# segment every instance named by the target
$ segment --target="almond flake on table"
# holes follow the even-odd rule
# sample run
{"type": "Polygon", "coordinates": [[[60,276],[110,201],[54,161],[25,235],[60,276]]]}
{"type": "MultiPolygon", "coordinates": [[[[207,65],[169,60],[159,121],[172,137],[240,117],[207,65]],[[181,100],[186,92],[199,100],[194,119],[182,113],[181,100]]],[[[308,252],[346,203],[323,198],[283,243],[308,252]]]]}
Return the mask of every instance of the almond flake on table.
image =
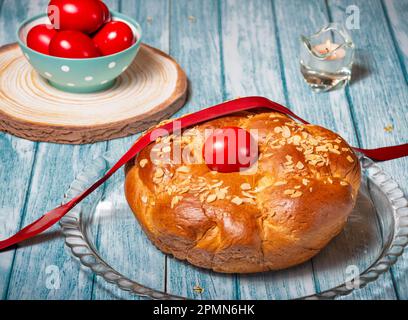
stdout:
{"type": "Polygon", "coordinates": [[[388,125],[384,127],[384,131],[388,133],[392,132],[394,129],[393,125],[388,125]]]}

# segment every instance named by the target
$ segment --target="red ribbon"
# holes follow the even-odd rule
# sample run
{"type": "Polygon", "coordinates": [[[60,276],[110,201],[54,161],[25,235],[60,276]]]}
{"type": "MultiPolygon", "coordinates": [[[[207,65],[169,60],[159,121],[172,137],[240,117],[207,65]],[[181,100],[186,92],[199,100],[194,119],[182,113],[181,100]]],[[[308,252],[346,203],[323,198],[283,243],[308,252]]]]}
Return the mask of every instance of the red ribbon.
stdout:
{"type": "MultiPolygon", "coordinates": [[[[11,237],[0,242],[0,250],[7,248],[33,237],[46,230],[56,223],[66,214],[113,175],[119,169],[138,154],[144,148],[152,142],[151,136],[153,132],[148,132],[139,139],[120,159],[102,178],[97,181],[89,188],[68,202],[50,211],[34,222],[27,226],[11,237]]],[[[236,112],[263,107],[288,115],[307,125],[309,123],[295,114],[289,109],[264,97],[246,97],[222,103],[214,106],[180,118],[181,128],[185,128],[222,116],[228,115],[236,112]]],[[[383,161],[408,156],[408,144],[374,149],[369,149],[353,148],[357,151],[376,161],[383,161]]],[[[173,132],[173,121],[157,127],[157,129],[162,129],[169,134],[173,132]]]]}

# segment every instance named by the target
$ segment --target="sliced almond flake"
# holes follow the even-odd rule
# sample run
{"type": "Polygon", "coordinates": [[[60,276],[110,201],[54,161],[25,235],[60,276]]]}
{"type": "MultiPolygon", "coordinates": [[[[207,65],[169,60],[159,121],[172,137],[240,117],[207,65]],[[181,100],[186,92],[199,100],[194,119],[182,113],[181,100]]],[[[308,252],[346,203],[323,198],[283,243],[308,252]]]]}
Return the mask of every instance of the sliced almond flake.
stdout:
{"type": "Polygon", "coordinates": [[[240,192],[243,193],[241,194],[248,198],[256,199],[256,196],[253,195],[245,191],[240,192]]]}
{"type": "Polygon", "coordinates": [[[208,194],[209,193],[205,194],[207,193],[203,193],[201,194],[200,194],[199,198],[200,202],[202,202],[203,203],[206,198],[208,194]]]}
{"type": "Polygon", "coordinates": [[[220,191],[227,193],[229,191],[230,187],[228,186],[225,187],[220,189],[220,191]]]}
{"type": "Polygon", "coordinates": [[[245,183],[241,184],[240,188],[243,190],[249,190],[251,189],[251,185],[248,183],[245,183]]]}
{"type": "Polygon", "coordinates": [[[337,143],[341,143],[341,139],[340,138],[336,138],[336,140],[333,140],[337,143]]]}
{"type": "Polygon", "coordinates": [[[216,194],[218,199],[221,200],[225,199],[226,195],[226,193],[221,191],[217,191],[217,192],[216,194]]]}
{"type": "Polygon", "coordinates": [[[329,152],[336,154],[340,154],[340,151],[336,149],[332,148],[328,150],[331,151],[329,152]]]}
{"type": "Polygon", "coordinates": [[[163,169],[159,167],[160,168],[157,168],[154,174],[155,179],[156,178],[160,178],[163,177],[164,173],[163,169]]]}
{"type": "Polygon", "coordinates": [[[318,146],[315,148],[316,152],[326,152],[328,150],[326,146],[318,146]]]}
{"type": "Polygon", "coordinates": [[[348,186],[348,183],[344,181],[342,181],[341,180],[340,185],[344,186],[348,186]]]}
{"type": "Polygon", "coordinates": [[[327,177],[328,182],[331,184],[333,184],[333,180],[329,177],[328,179],[327,177]]]}
{"type": "Polygon", "coordinates": [[[306,186],[308,185],[310,181],[307,179],[302,179],[302,184],[306,186]]]}
{"type": "Polygon", "coordinates": [[[186,173],[190,172],[190,168],[186,166],[181,166],[176,169],[177,172],[186,173]]]}
{"type": "Polygon", "coordinates": [[[302,187],[300,185],[296,185],[294,188],[296,189],[300,189],[302,187]]]}
{"type": "Polygon", "coordinates": [[[148,197],[144,195],[141,197],[141,201],[145,204],[147,204],[148,200],[148,197]]]}
{"type": "Polygon", "coordinates": [[[282,127],[278,126],[274,128],[274,132],[277,133],[279,133],[283,131],[282,127]]]}
{"type": "Polygon", "coordinates": [[[303,193],[301,191],[298,191],[294,192],[291,196],[291,198],[296,198],[302,196],[303,193]]]}
{"type": "Polygon", "coordinates": [[[190,188],[191,187],[187,186],[183,188],[178,192],[181,194],[182,194],[186,193],[190,191],[190,188]]]}
{"type": "Polygon", "coordinates": [[[316,146],[318,145],[318,140],[310,136],[307,138],[309,138],[308,141],[311,145],[316,146]]]}
{"type": "Polygon", "coordinates": [[[311,188],[310,186],[309,191],[312,192],[313,190],[312,186],[311,188]]]}
{"type": "Polygon", "coordinates": [[[292,162],[292,157],[290,155],[286,155],[285,158],[286,158],[288,162],[292,162]]]}
{"type": "Polygon", "coordinates": [[[344,148],[344,147],[340,149],[344,152],[347,152],[351,149],[348,148],[344,148]]]}
{"type": "Polygon", "coordinates": [[[347,156],[347,158],[346,158],[349,162],[353,163],[354,161],[354,160],[351,156],[347,156]]]}
{"type": "Polygon", "coordinates": [[[282,128],[282,136],[285,138],[289,138],[291,136],[291,132],[289,128],[290,127],[284,126],[282,128]]]}
{"type": "Polygon", "coordinates": [[[214,189],[219,187],[223,185],[224,182],[222,181],[220,181],[210,186],[210,188],[214,189]]]}
{"type": "Polygon", "coordinates": [[[148,161],[147,159],[142,159],[139,163],[140,167],[143,168],[147,165],[148,161]]]}
{"type": "Polygon", "coordinates": [[[252,204],[256,204],[256,202],[251,198],[246,198],[242,199],[243,201],[243,202],[252,204]]]}
{"type": "Polygon", "coordinates": [[[181,181],[180,185],[190,184],[191,186],[191,181],[192,175],[188,175],[183,177],[183,181],[181,181]]]}
{"type": "Polygon", "coordinates": [[[274,186],[279,186],[288,184],[287,183],[287,181],[279,181],[275,183],[274,182],[274,186]]]}
{"type": "Polygon", "coordinates": [[[182,196],[174,196],[172,199],[171,204],[171,208],[174,208],[175,205],[180,202],[183,198],[182,196]]]}
{"type": "Polygon", "coordinates": [[[237,205],[241,205],[243,202],[243,200],[239,197],[235,197],[230,201],[233,203],[237,205]]]}
{"type": "Polygon", "coordinates": [[[284,191],[285,196],[286,195],[290,195],[294,193],[296,191],[292,189],[288,189],[284,191]]]}
{"type": "Polygon", "coordinates": [[[296,168],[300,170],[304,168],[304,164],[302,162],[298,161],[296,165],[296,168]]]}
{"type": "Polygon", "coordinates": [[[208,204],[209,203],[213,202],[217,199],[217,195],[215,194],[210,194],[207,198],[206,200],[208,204]]]}
{"type": "Polygon", "coordinates": [[[303,152],[303,149],[300,147],[296,147],[296,150],[300,152],[303,152]]]}
{"type": "Polygon", "coordinates": [[[293,144],[295,145],[299,145],[301,140],[301,137],[299,135],[295,135],[294,137],[293,135],[293,144]]]}

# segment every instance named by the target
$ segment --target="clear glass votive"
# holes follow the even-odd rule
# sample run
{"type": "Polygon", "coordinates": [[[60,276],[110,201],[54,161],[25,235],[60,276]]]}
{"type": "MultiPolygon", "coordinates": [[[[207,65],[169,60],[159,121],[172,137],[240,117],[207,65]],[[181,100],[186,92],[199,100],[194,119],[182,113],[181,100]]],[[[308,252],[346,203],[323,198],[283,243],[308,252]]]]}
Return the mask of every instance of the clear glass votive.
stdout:
{"type": "Polygon", "coordinates": [[[327,91],[332,89],[341,87],[348,83],[351,77],[352,67],[354,56],[354,45],[350,35],[346,29],[341,25],[337,23],[331,23],[324,27],[316,33],[310,36],[301,36],[300,63],[301,72],[306,82],[314,91],[319,92],[327,91]]]}

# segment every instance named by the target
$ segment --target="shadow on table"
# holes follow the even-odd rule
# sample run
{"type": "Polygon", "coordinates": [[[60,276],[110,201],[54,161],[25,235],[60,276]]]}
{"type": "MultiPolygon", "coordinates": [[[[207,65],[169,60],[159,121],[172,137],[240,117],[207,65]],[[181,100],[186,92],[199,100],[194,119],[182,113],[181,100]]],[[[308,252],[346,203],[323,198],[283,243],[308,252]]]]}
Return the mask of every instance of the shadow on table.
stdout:
{"type": "Polygon", "coordinates": [[[59,230],[55,230],[38,235],[31,239],[27,240],[23,242],[17,246],[16,245],[6,249],[2,250],[0,250],[0,253],[5,252],[19,248],[23,248],[37,245],[45,243],[55,239],[62,239],[63,235],[61,231],[59,230]]]}

